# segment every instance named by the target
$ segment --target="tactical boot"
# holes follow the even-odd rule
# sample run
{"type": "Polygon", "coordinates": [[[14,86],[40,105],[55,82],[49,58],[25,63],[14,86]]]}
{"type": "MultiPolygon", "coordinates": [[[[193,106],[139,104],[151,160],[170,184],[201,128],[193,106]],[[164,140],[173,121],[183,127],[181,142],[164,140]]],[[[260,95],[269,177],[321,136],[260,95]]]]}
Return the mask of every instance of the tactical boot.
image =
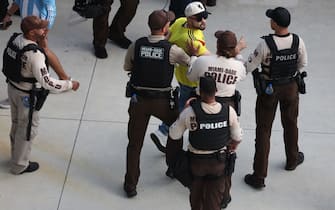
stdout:
{"type": "Polygon", "coordinates": [[[304,153],[302,152],[298,152],[298,155],[296,163],[297,164],[291,165],[286,164],[285,169],[286,170],[291,171],[296,169],[296,167],[304,162],[304,153]]]}
{"type": "Polygon", "coordinates": [[[264,180],[264,179],[256,177],[254,174],[247,174],[244,179],[245,183],[256,189],[260,189],[265,187],[264,180]]]}

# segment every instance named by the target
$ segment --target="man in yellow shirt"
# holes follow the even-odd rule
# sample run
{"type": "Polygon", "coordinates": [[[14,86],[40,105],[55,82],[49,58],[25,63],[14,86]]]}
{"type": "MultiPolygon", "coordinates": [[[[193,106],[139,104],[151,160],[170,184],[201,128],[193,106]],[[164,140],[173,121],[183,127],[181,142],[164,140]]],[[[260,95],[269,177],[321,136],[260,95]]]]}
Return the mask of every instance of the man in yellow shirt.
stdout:
{"type": "MultiPolygon", "coordinates": [[[[189,43],[192,43],[193,47],[198,49],[198,56],[207,54],[211,54],[206,47],[203,31],[206,27],[206,20],[209,14],[206,10],[205,6],[200,2],[190,2],[186,7],[184,12],[186,17],[178,18],[170,28],[170,33],[168,37],[169,42],[176,45],[184,50],[188,55],[188,47],[189,43]]],[[[180,87],[179,102],[178,107],[180,112],[182,111],[187,100],[195,93],[195,89],[199,84],[196,82],[192,82],[188,79],[186,75],[188,70],[188,66],[184,65],[179,65],[175,67],[175,75],[180,87]]],[[[168,128],[165,124],[161,124],[158,130],[150,134],[153,141],[157,147],[161,152],[165,152],[165,146],[162,145],[161,141],[166,141],[168,132],[168,128]]]]}

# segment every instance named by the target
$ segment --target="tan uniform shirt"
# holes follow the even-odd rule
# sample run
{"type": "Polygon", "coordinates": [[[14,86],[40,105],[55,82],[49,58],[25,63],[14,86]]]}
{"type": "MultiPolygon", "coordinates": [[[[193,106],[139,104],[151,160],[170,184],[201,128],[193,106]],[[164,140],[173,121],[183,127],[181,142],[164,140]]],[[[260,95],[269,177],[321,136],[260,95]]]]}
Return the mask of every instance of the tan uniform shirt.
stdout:
{"type": "MultiPolygon", "coordinates": [[[[191,119],[195,119],[195,114],[191,106],[189,106],[184,109],[180,114],[179,118],[170,126],[169,131],[169,135],[172,139],[177,140],[179,140],[183,135],[186,129],[187,129],[191,131],[195,128],[192,128],[191,123],[192,122],[191,119]]],[[[233,139],[236,141],[241,141],[242,139],[242,130],[238,121],[238,119],[235,110],[231,107],[229,105],[229,122],[231,139],[233,139]]],[[[202,101],[201,106],[204,111],[209,114],[216,114],[220,112],[222,106],[221,104],[217,102],[210,104],[208,104],[203,102],[202,101]]],[[[201,154],[209,154],[217,151],[209,151],[197,150],[193,148],[189,143],[188,148],[192,153],[201,154]]]]}
{"type": "MultiPolygon", "coordinates": [[[[268,66],[270,63],[271,57],[271,52],[264,39],[263,38],[253,53],[249,55],[248,61],[246,63],[247,72],[251,72],[257,68],[258,68],[261,63],[268,66]]],[[[278,49],[279,50],[291,48],[292,43],[293,39],[293,35],[289,34],[288,36],[282,36],[274,35],[273,38],[278,49]]],[[[298,58],[298,70],[301,70],[303,67],[307,66],[307,54],[304,42],[299,36],[298,58]]],[[[267,69],[265,69],[265,71],[270,71],[267,69]]]]}
{"type": "MultiPolygon", "coordinates": [[[[24,53],[22,60],[23,65],[21,73],[23,77],[31,78],[35,78],[37,81],[36,87],[41,86],[44,88],[49,90],[54,93],[59,93],[68,90],[72,89],[72,82],[68,80],[59,80],[51,77],[48,71],[47,72],[47,67],[45,63],[45,55],[38,50],[35,52],[31,50],[24,53]]],[[[21,49],[25,46],[31,43],[36,44],[36,43],[30,40],[24,38],[23,35],[20,35],[12,42],[16,45],[21,49]]],[[[32,89],[32,84],[27,82],[22,82],[16,83],[11,81],[15,86],[23,90],[27,90],[28,91],[32,89]]]]}

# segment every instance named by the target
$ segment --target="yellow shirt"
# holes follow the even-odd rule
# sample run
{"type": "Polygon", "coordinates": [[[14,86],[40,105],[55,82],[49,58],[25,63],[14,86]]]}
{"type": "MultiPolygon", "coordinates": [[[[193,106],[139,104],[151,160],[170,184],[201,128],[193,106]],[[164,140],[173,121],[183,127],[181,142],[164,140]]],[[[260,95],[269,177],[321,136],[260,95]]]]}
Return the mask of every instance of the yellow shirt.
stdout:
{"type": "MultiPolygon", "coordinates": [[[[177,19],[174,23],[170,28],[170,32],[171,34],[169,40],[170,43],[175,44],[179,47],[182,48],[187,54],[187,43],[191,41],[193,41],[193,45],[196,47],[200,46],[199,51],[199,55],[200,55],[204,54],[207,50],[204,38],[204,36],[203,32],[199,29],[192,29],[185,27],[186,22],[186,18],[182,16],[182,18],[177,19]]],[[[188,67],[183,65],[178,65],[175,69],[175,74],[177,81],[183,85],[185,85],[191,87],[197,87],[199,83],[195,82],[192,82],[188,79],[186,75],[188,70],[188,67]]]]}

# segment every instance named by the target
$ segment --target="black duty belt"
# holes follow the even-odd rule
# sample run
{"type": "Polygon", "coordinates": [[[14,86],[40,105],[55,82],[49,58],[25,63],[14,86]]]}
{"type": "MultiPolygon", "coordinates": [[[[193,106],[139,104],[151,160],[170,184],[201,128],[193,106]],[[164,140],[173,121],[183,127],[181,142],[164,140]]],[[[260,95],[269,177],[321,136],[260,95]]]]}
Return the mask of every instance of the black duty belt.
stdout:
{"type": "Polygon", "coordinates": [[[296,77],[291,77],[287,78],[284,78],[272,79],[268,81],[270,82],[274,85],[284,85],[290,83],[291,83],[291,82],[296,80],[296,77]]]}
{"type": "Polygon", "coordinates": [[[218,151],[213,153],[207,154],[198,154],[190,152],[188,152],[189,156],[189,157],[197,159],[221,159],[226,157],[226,152],[223,150],[218,151]]]}
{"type": "Polygon", "coordinates": [[[228,102],[233,102],[234,100],[235,95],[228,97],[222,97],[216,96],[216,100],[220,102],[224,102],[223,103],[230,101],[228,102]]]}
{"type": "Polygon", "coordinates": [[[12,83],[13,82],[8,81],[9,84],[16,89],[25,93],[26,93],[30,94],[31,92],[31,90],[26,90],[19,88],[12,83]]]}
{"type": "Polygon", "coordinates": [[[166,91],[152,90],[141,90],[135,89],[135,92],[136,94],[145,98],[169,98],[170,96],[170,91],[166,91]]]}

